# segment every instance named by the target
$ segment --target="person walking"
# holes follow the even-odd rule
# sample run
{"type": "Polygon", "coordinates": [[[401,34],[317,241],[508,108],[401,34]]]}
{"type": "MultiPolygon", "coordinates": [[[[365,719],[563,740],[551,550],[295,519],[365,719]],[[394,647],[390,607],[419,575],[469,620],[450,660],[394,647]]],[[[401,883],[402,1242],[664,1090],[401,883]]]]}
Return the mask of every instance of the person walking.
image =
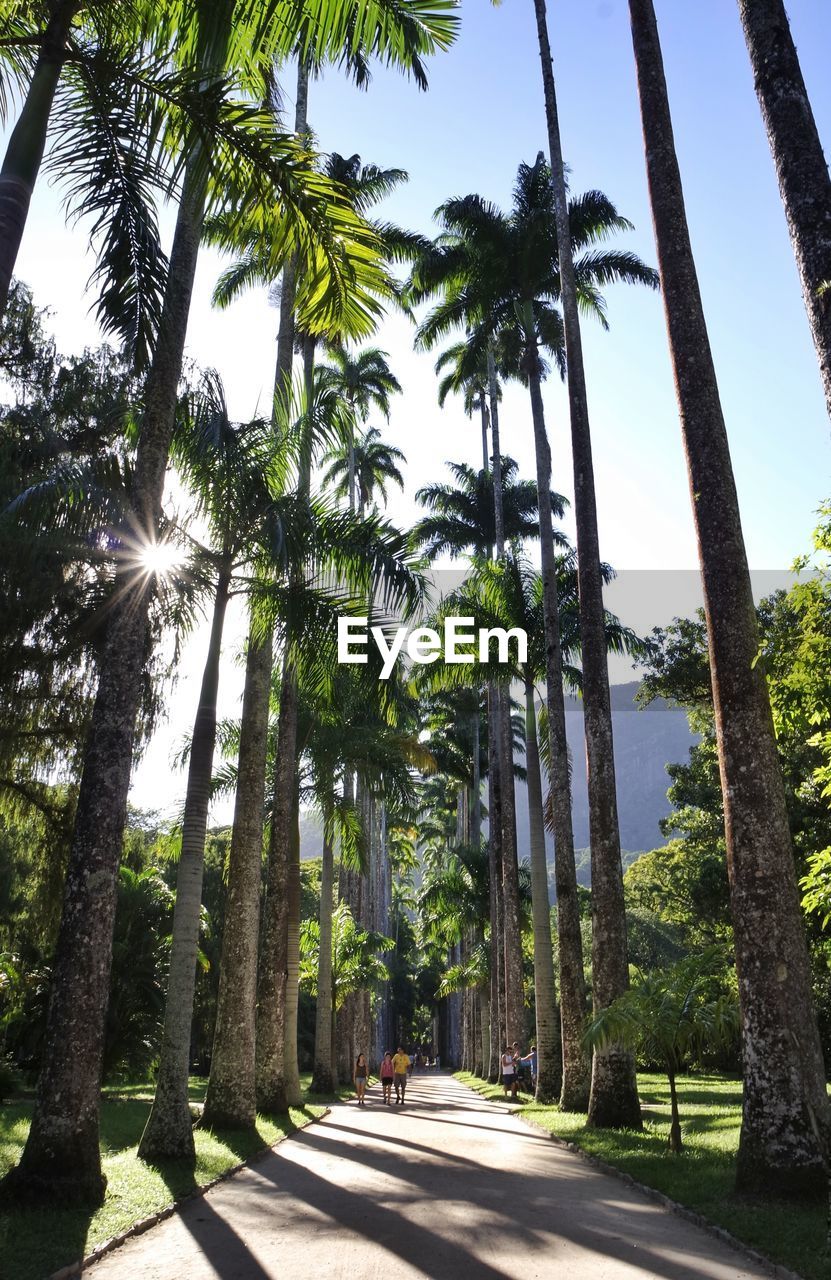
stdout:
{"type": "Polygon", "coordinates": [[[383,1095],[383,1102],[388,1105],[391,1103],[391,1096],[394,1074],[393,1061],[391,1052],[387,1051],[384,1055],[379,1072],[383,1095]]]}
{"type": "Polygon", "coordinates": [[[367,1084],[368,1070],[366,1059],[364,1053],[359,1053],[353,1073],[353,1081],[357,1096],[358,1106],[365,1106],[365,1093],[367,1084]]]}
{"type": "Polygon", "coordinates": [[[536,1087],[537,1067],[537,1053],[536,1046],[532,1045],[527,1055],[521,1056],[519,1060],[519,1064],[527,1064],[530,1070],[531,1084],[531,1091],[535,1092],[536,1087]]]}
{"type": "Polygon", "coordinates": [[[513,1051],[511,1046],[506,1045],[501,1057],[501,1070],[504,1096],[507,1097],[510,1088],[512,1098],[516,1098],[517,1094],[516,1064],[513,1051]]]}
{"type": "Polygon", "coordinates": [[[404,1097],[407,1083],[409,1063],[409,1057],[400,1045],[392,1060],[393,1066],[393,1081],[396,1097],[396,1104],[404,1105],[404,1097]]]}

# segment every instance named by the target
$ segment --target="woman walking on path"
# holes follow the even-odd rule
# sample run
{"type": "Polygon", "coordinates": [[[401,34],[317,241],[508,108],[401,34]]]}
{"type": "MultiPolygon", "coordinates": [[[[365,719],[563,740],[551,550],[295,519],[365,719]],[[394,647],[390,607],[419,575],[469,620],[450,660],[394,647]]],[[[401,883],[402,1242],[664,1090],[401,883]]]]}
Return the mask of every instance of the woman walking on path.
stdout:
{"type": "Polygon", "coordinates": [[[409,1063],[409,1057],[400,1045],[393,1059],[393,1080],[396,1097],[396,1103],[404,1104],[404,1097],[407,1083],[409,1063]]]}
{"type": "Polygon", "coordinates": [[[380,1066],[380,1077],[383,1093],[383,1102],[389,1105],[391,1102],[391,1095],[394,1073],[393,1062],[391,1052],[386,1051],[380,1066]]]}
{"type": "Polygon", "coordinates": [[[364,1101],[368,1072],[367,1062],[364,1054],[360,1053],[357,1059],[353,1075],[353,1081],[356,1090],[358,1105],[361,1106],[365,1105],[364,1101]]]}

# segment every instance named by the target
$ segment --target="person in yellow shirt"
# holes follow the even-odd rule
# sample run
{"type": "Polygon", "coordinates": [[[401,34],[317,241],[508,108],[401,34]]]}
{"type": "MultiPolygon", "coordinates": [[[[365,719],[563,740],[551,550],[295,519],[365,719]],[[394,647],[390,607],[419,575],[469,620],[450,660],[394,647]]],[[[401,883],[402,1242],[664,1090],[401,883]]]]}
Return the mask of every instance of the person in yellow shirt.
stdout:
{"type": "Polygon", "coordinates": [[[404,1105],[404,1097],[406,1088],[409,1063],[409,1057],[400,1045],[393,1059],[393,1081],[396,1097],[396,1104],[404,1105]]]}

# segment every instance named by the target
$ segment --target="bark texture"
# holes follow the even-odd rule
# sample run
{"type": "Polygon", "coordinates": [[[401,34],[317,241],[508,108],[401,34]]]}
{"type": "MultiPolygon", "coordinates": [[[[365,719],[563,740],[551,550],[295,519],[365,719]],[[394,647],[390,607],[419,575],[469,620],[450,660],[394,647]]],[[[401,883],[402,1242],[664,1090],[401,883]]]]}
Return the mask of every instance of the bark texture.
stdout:
{"type": "Polygon", "coordinates": [[[202,1119],[204,1127],[253,1130],[256,1122],[256,1079],[255,1066],[257,970],[263,852],[263,804],[267,751],[269,696],[273,657],[271,636],[260,641],[249,631],[237,772],[237,786],[228,871],[226,917],[234,926],[224,930],[216,1022],[209,1079],[202,1119]]]}
{"type": "MultiPolygon", "coordinates": [[[[228,905],[240,927],[224,933],[216,1025],[209,1081],[202,1123],[240,1129],[252,1129],[256,1122],[257,1091],[256,1004],[263,847],[263,823],[270,691],[273,662],[273,637],[260,635],[252,622],[249,631],[232,838],[228,868],[228,905]]],[[[275,427],[278,399],[291,381],[295,335],[296,259],[289,259],[282,272],[272,417],[275,427]]],[[[299,65],[294,132],[304,134],[307,124],[308,70],[299,65]]]]}
{"type": "Polygon", "coordinates": [[[500,710],[499,720],[502,841],[502,896],[504,965],[505,1015],[507,1042],[521,1041],[524,1036],[524,1002],[517,846],[513,740],[511,717],[510,692],[509,688],[501,688],[498,693],[500,710]]]}
{"type": "Polygon", "coordinates": [[[504,954],[502,924],[503,913],[501,888],[502,870],[502,835],[500,757],[498,742],[498,724],[497,687],[493,682],[488,687],[488,785],[490,932],[490,985],[491,1041],[489,1064],[489,1079],[496,1081],[499,1073],[499,1059],[505,1040],[504,1017],[504,954]]]}
{"type": "Polygon", "coordinates": [[[703,580],[720,767],[742,1025],[744,1098],[736,1183],[741,1190],[774,1195],[825,1195],[831,1118],[822,1053],[812,1001],[809,962],[802,924],[784,793],[765,678],[757,661],[758,633],[728,442],[687,224],[655,14],[651,0],[629,0],[646,152],[647,170],[667,322],[703,580]]]}
{"type": "Polygon", "coordinates": [[[536,711],[533,680],[527,675],[525,689],[526,711],[526,765],[529,810],[535,1000],[538,1066],[535,1100],[540,1103],[553,1103],[558,1100],[562,1085],[562,1068],[552,944],[542,791],[536,721],[536,711]]]}
{"type": "MultiPolygon", "coordinates": [[[[297,775],[297,749],[293,751],[294,771],[292,783],[292,818],[289,835],[289,852],[287,894],[286,982],[284,1032],[284,1076],[288,1106],[300,1106],[302,1102],[298,1057],[299,957],[300,900],[301,896],[300,863],[299,798],[297,775]]],[[[297,692],[296,684],[292,694],[296,702],[297,692]]]]}
{"type": "Polygon", "coordinates": [[[332,987],[332,949],[334,870],[334,854],[331,838],[324,833],[322,856],[320,912],[319,962],[315,1032],[315,1055],[311,1091],[319,1093],[333,1093],[335,1085],[332,1061],[333,994],[332,987]]]}
{"type": "MultiPolygon", "coordinates": [[[[7,1192],[53,1203],[55,1199],[99,1201],[106,1187],[100,1164],[98,1117],[104,1026],[108,998],[117,885],[143,668],[147,655],[147,622],[151,585],[149,577],[125,558],[117,574],[81,780],[54,963],[43,1062],[31,1127],[19,1166],[6,1177],[7,1192]]],[[[178,213],[157,347],[145,386],[145,405],[135,467],[129,540],[152,537],[157,529],[204,210],[204,184],[189,165],[178,213]]]]}
{"type": "Polygon", "coordinates": [[[554,830],[561,1015],[562,1075],[560,1105],[567,1111],[588,1111],[591,1063],[583,1043],[587,1005],[574,843],[563,678],[563,669],[556,562],[550,501],[551,461],[540,382],[538,350],[533,342],[526,358],[534,429],[540,530],[541,568],[546,646],[546,695],[548,715],[550,769],[549,778],[554,830]]]}
{"type": "MultiPolygon", "coordinates": [[[[605,1008],[628,987],[628,961],[602,586],[590,426],[569,223],[568,204],[545,0],[534,0],[543,79],[558,245],[561,294],[565,336],[574,478],[583,677],[584,724],[586,738],[593,909],[592,986],[595,1009],[605,1008]]],[[[594,1054],[588,1122],[599,1127],[642,1127],[633,1055],[613,1047],[594,1054]]]]}
{"type": "Polygon", "coordinates": [[[739,8],[756,88],[776,172],[802,288],[803,297],[820,368],[828,411],[831,416],[831,292],[821,289],[831,281],[831,179],[802,73],[783,0],[739,0],[739,8]]]}
{"type": "Polygon", "coordinates": [[[288,976],[288,926],[290,869],[295,820],[295,751],[298,709],[296,683],[286,666],[281,689],[276,760],[269,838],[267,882],[259,969],[256,1056],[256,1083],[258,1108],[269,1113],[285,1113],[288,1109],[285,1073],[285,1041],[286,995],[288,976]]]}
{"type": "Polygon", "coordinates": [[[50,117],[67,50],[67,42],[73,21],[81,5],[81,0],[52,0],[32,78],[17,121],[10,135],[0,175],[0,317],[5,313],[11,281],[24,231],[31,198],[43,158],[50,117]]]}
{"type": "Polygon", "coordinates": [[[193,732],[182,828],[181,854],[178,862],[172,941],[161,1053],[154,1101],[139,1147],[139,1156],[147,1161],[162,1158],[193,1158],[195,1151],[188,1093],[191,1035],[201,913],[205,846],[216,735],[218,693],[222,636],[230,586],[230,569],[221,573],[216,588],[210,639],[193,732]]]}

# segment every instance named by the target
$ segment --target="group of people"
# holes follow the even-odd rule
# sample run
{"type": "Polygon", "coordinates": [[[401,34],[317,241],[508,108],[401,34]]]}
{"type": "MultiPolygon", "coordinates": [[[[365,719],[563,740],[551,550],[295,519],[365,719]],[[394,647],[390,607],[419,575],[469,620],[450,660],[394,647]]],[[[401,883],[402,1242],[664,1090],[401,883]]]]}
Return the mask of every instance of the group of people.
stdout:
{"type": "Polygon", "coordinates": [[[504,1096],[507,1097],[510,1090],[512,1098],[516,1098],[519,1084],[526,1069],[530,1075],[530,1088],[533,1093],[536,1086],[537,1064],[537,1053],[536,1048],[533,1044],[526,1055],[521,1054],[518,1041],[506,1046],[501,1056],[501,1063],[500,1067],[504,1096]]]}
{"type": "MultiPolygon", "coordinates": [[[[384,1105],[391,1105],[393,1088],[395,1093],[395,1104],[404,1106],[407,1081],[415,1066],[415,1055],[408,1055],[400,1045],[394,1055],[388,1050],[384,1055],[379,1071],[384,1105]]],[[[353,1080],[359,1106],[365,1106],[365,1097],[369,1075],[369,1069],[366,1057],[362,1052],[357,1059],[353,1075],[353,1080]]]]}

